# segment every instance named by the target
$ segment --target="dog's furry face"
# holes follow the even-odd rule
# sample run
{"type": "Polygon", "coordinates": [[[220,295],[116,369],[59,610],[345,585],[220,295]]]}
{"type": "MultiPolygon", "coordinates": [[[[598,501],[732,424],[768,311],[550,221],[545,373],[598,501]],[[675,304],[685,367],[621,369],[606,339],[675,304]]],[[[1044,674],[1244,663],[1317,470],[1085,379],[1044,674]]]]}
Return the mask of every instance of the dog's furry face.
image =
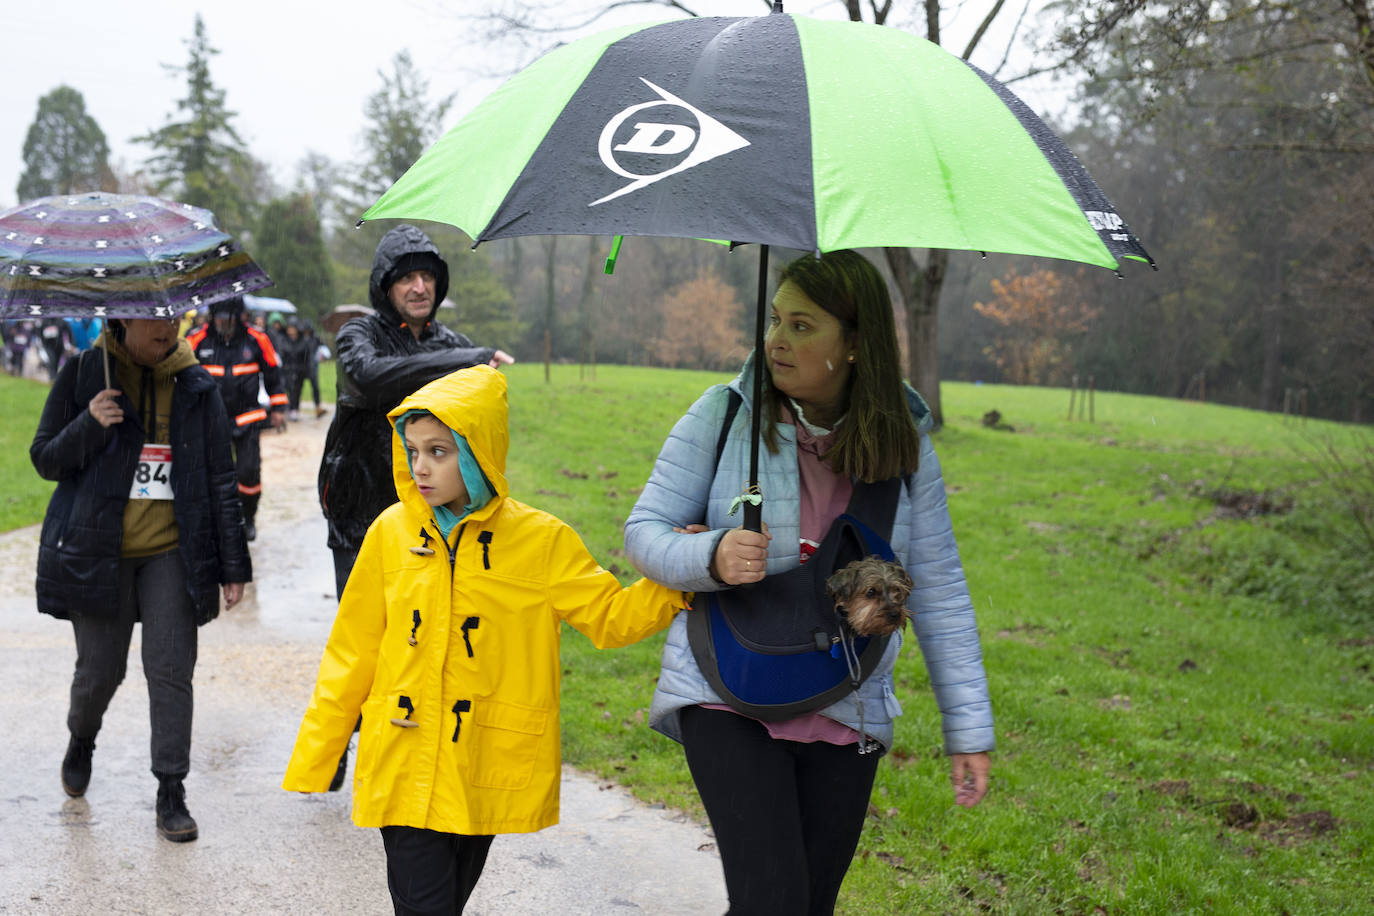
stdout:
{"type": "Polygon", "coordinates": [[[850,626],[859,636],[885,636],[904,626],[907,615],[905,604],[913,584],[911,579],[902,566],[894,561],[885,561],[874,555],[854,561],[832,575],[826,582],[827,593],[833,601],[837,612],[847,617],[850,626]]]}

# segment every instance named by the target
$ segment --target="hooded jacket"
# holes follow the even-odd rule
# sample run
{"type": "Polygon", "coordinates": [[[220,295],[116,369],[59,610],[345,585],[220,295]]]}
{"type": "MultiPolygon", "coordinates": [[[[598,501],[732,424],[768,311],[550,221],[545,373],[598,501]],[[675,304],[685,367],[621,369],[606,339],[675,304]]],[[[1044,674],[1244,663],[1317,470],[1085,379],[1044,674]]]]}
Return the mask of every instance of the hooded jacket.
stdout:
{"type": "MultiPolygon", "coordinates": [[[[920,434],[918,469],[901,487],[890,539],[891,547],[915,583],[907,602],[942,719],[946,753],[973,753],[994,749],[993,719],[974,612],[949,517],[942,474],[928,434],[931,424],[928,408],[913,389],[907,388],[907,399],[920,434]]],[[[714,452],[726,411],[727,385],[709,388],[670,431],[650,477],[625,526],[626,555],[642,574],[689,591],[714,591],[723,588],[707,572],[721,530],[739,524],[727,514],[732,501],[745,489],[749,456],[752,360],[729,386],[743,398],[717,465],[714,452]],[[673,528],[704,520],[714,533],[694,535],[674,533],[673,528]]],[[[794,424],[778,423],[779,453],[759,448],[759,486],[764,495],[763,518],[772,536],[766,570],[772,575],[799,566],[800,489],[794,424]]],[[[686,705],[723,703],[704,678],[690,648],[684,616],[670,628],[649,716],[651,727],[680,742],[679,710],[686,705]]],[[[893,718],[902,711],[893,689],[893,671],[901,650],[903,630],[894,634],[876,670],[857,690],[819,713],[876,738],[887,749],[893,741],[893,718]]]]}
{"type": "Polygon", "coordinates": [[[602,648],[628,645],[665,627],[684,603],[682,593],[642,579],[626,589],[595,562],[576,533],[556,517],[509,498],[505,470],[508,441],[505,378],[484,365],[455,372],[422,388],[389,413],[393,421],[413,409],[428,411],[465,439],[495,495],[459,521],[446,541],[409,472],[404,445],[393,430],[394,484],[401,497],[372,524],[346,587],[283,784],[286,790],[320,792],[327,788],[361,710],[362,727],[354,779],[353,822],[362,827],[401,825],[467,835],[531,832],[558,822],[561,760],[559,714],[561,623],[567,621],[602,648]]]}
{"type": "Polygon", "coordinates": [[[51,388],[29,453],[39,475],[58,484],[49,503],[40,536],[36,590],[39,610],[65,620],[74,615],[113,616],[118,610],[118,570],[126,534],[126,509],[141,449],[148,440],[146,419],[161,399],[153,389],[171,389],[169,431],[172,454],[171,483],[175,535],[198,625],[213,619],[219,611],[218,585],[251,581],[251,566],[235,479],[228,419],[215,381],[197,363],[184,339],[155,367],[137,367],[118,342],[107,343],[103,334],[97,346],[65,364],[51,388]],[[105,387],[101,348],[108,348],[121,380],[138,373],[139,390],[117,381],[124,421],[105,429],[88,411],[89,402],[105,387]]]}
{"type": "Polygon", "coordinates": [[[319,500],[329,526],[328,546],[357,550],[371,522],[397,499],[388,458],[392,433],[386,414],[404,398],[427,383],[459,369],[490,362],[495,348],[477,347],[469,338],[431,319],[417,340],[387,297],[398,262],[406,255],[424,252],[437,258],[442,269],[436,275],[435,311],[449,289],[447,268],[433,242],[415,226],[401,225],[388,232],[377,246],[369,282],[369,297],[376,314],[350,320],[340,330],[336,339],[337,363],[336,411],[328,433],[318,477],[319,500]]]}

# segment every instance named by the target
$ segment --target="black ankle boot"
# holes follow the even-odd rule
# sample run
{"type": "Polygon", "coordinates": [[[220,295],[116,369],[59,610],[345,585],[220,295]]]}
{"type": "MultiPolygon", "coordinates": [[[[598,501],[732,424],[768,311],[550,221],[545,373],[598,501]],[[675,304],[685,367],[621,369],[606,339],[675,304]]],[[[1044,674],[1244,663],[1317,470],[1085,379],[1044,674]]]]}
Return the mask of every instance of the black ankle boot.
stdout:
{"type": "Polygon", "coordinates": [[[184,787],[181,778],[158,774],[159,786],[156,804],[157,824],[158,833],[167,840],[175,842],[185,842],[198,839],[198,826],[186,808],[184,787]]]}
{"type": "Polygon", "coordinates": [[[94,738],[80,738],[72,735],[62,764],[61,771],[61,779],[64,790],[70,797],[81,797],[87,789],[91,773],[92,757],[95,746],[94,738]]]}

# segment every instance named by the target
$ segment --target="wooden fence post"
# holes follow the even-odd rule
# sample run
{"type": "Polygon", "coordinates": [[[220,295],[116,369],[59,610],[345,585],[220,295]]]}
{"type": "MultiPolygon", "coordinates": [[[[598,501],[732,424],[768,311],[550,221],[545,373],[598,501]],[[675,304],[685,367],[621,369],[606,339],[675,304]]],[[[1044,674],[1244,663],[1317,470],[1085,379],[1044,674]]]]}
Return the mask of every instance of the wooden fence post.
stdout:
{"type": "Polygon", "coordinates": [[[1067,420],[1073,421],[1074,408],[1077,395],[1078,375],[1074,374],[1072,377],[1071,388],[1071,394],[1067,420]]]}
{"type": "Polygon", "coordinates": [[[1089,423],[1095,423],[1095,379],[1093,375],[1089,375],[1088,382],[1089,423]]]}

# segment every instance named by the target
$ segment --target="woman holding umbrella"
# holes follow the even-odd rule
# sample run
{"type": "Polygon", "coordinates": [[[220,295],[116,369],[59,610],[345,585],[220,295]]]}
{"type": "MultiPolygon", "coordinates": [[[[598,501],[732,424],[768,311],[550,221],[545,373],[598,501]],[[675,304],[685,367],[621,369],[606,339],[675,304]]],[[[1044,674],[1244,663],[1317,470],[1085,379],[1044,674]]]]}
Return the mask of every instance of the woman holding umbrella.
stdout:
{"type": "MultiPolygon", "coordinates": [[[[706,594],[728,589],[748,594],[765,614],[782,575],[821,555],[837,517],[858,511],[860,492],[888,494],[876,513],[895,557],[917,583],[907,602],[943,721],[945,751],[950,755],[956,802],[972,808],[985,794],[994,731],[976,624],[947,510],[942,475],[929,438],[929,410],[903,382],[890,302],[883,278],[869,262],[851,250],[795,260],[782,273],[762,354],[766,369],[758,405],[750,397],[751,364],[733,383],[710,388],[673,428],[626,526],[626,554],[643,575],[671,587],[706,594]],[[758,479],[763,497],[763,532],[733,526],[731,507],[744,489],[750,412],[760,410],[764,433],[758,479]]],[[[680,742],[719,844],[732,913],[830,913],[859,839],[879,758],[893,743],[893,718],[902,711],[893,691],[892,671],[901,649],[901,628],[887,637],[868,675],[826,705],[795,704],[807,710],[781,719],[720,690],[716,662],[689,633],[689,617],[709,613],[701,607],[677,618],[670,630],[650,714],[651,726],[680,742]]],[[[754,672],[773,688],[788,675],[754,672]]]]}
{"type": "Polygon", "coordinates": [[[192,678],[197,652],[197,627],[218,615],[220,589],[229,608],[239,600],[252,572],[234,474],[227,415],[214,380],[198,363],[173,319],[111,319],[94,347],[63,365],[50,391],[29,453],[39,475],[58,484],[46,512],[40,543],[36,592],[40,611],[71,622],[78,648],[67,723],[71,738],[61,769],[62,786],[70,796],[83,796],[90,780],[93,752],[105,711],[124,676],[134,623],[142,623],[142,662],[150,693],[151,768],[158,780],[156,821],[159,834],[175,843],[197,839],[198,829],[185,804],[183,781],[189,770],[192,717],[192,678]],[[114,377],[107,383],[103,355],[108,354],[114,377]]]}

